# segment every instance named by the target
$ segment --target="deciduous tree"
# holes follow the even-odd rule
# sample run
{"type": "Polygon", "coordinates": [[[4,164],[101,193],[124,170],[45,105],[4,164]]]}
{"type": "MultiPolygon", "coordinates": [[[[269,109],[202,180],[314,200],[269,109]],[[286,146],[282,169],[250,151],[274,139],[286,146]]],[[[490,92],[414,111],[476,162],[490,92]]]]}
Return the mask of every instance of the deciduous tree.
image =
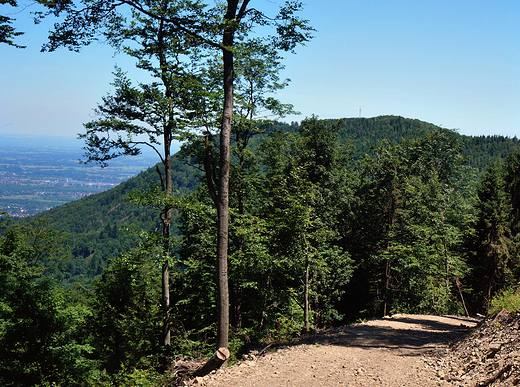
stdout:
{"type": "MultiPolygon", "coordinates": [[[[282,51],[292,51],[297,45],[310,39],[310,27],[295,14],[303,5],[297,1],[288,1],[280,9],[277,16],[268,17],[257,9],[250,7],[251,0],[229,0],[225,3],[218,3],[213,7],[194,1],[159,1],[145,2],[129,0],[115,2],[111,0],[95,1],[86,0],[77,6],[68,0],[49,4],[54,15],[66,14],[64,22],[58,25],[50,37],[50,42],[47,48],[53,50],[62,45],[75,50],[101,36],[118,43],[117,35],[127,39],[126,33],[130,33],[129,40],[134,39],[133,30],[143,31],[136,44],[147,43],[142,46],[143,53],[154,56],[161,53],[162,39],[171,38],[181,42],[181,47],[219,50],[222,54],[222,81],[223,93],[221,121],[221,129],[219,137],[219,178],[217,184],[218,194],[216,198],[217,208],[217,264],[219,297],[218,296],[219,323],[218,346],[227,347],[229,320],[229,306],[227,272],[229,205],[230,144],[233,114],[234,90],[234,54],[236,41],[245,41],[257,26],[271,26],[276,30],[276,34],[266,38],[264,42],[282,51]],[[153,36],[144,38],[150,25],[154,27],[153,36]],[[156,31],[165,31],[157,36],[156,31]],[[130,28],[126,27],[128,18],[130,28]]],[[[159,61],[153,64],[158,73],[170,72],[159,56],[159,61]]],[[[165,99],[173,97],[165,93],[165,99]]],[[[102,140],[96,145],[104,145],[102,140]]],[[[185,66],[190,60],[181,63],[185,66]]]]}

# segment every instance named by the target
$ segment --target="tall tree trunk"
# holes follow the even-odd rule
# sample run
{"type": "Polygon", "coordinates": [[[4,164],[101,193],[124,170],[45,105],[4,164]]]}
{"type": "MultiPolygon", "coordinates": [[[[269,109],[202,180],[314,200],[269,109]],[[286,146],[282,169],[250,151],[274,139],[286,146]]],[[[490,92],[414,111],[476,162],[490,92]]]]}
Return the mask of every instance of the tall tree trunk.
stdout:
{"type": "MultiPolygon", "coordinates": [[[[169,268],[169,244],[171,224],[171,207],[165,206],[162,218],[163,228],[163,254],[162,277],[162,299],[164,318],[163,328],[162,345],[166,346],[170,345],[170,320],[169,316],[170,308],[169,268]]],[[[164,140],[165,156],[164,160],[165,174],[165,192],[168,196],[172,195],[173,190],[171,172],[171,158],[170,154],[171,142],[171,130],[170,133],[165,133],[164,140]]]]}
{"type": "MultiPolygon", "coordinates": [[[[162,303],[164,316],[163,331],[161,342],[162,346],[169,346],[171,341],[170,326],[170,299],[169,276],[169,262],[170,244],[169,244],[171,224],[171,206],[165,204],[161,218],[163,229],[163,246],[162,285],[162,303]]],[[[171,152],[172,134],[174,127],[173,110],[173,106],[169,106],[168,121],[164,128],[163,138],[164,152],[163,164],[165,169],[164,174],[164,179],[161,178],[162,189],[167,196],[171,196],[173,191],[172,175],[171,168],[171,152]]],[[[165,56],[164,33],[164,17],[160,21],[158,35],[158,51],[161,70],[161,77],[166,89],[165,96],[171,100],[172,95],[172,91],[169,85],[167,69],[167,61],[165,56]]],[[[168,2],[164,0],[163,5],[164,10],[167,10],[168,2]]]]}
{"type": "MultiPolygon", "coordinates": [[[[233,46],[235,28],[225,28],[223,38],[223,53],[224,81],[223,85],[224,93],[224,101],[220,139],[220,156],[217,209],[217,264],[218,286],[218,325],[217,348],[228,348],[229,322],[229,300],[227,256],[228,252],[229,222],[229,182],[230,160],[230,144],[233,110],[233,78],[234,72],[233,53],[228,48],[233,46]]],[[[238,0],[228,0],[228,8],[224,19],[230,23],[236,15],[238,0]]]]}
{"type": "Polygon", "coordinates": [[[306,255],[305,269],[304,292],[304,328],[305,332],[309,332],[310,328],[309,317],[309,308],[310,310],[309,303],[309,276],[310,264],[309,262],[308,251],[306,255]]]}
{"type": "Polygon", "coordinates": [[[388,313],[388,301],[390,296],[389,293],[390,289],[391,269],[391,263],[389,259],[386,260],[385,271],[385,282],[384,295],[383,316],[386,316],[388,313]]]}
{"type": "MultiPolygon", "coordinates": [[[[391,182],[391,194],[389,199],[388,208],[387,218],[386,231],[387,240],[385,249],[388,251],[391,245],[390,234],[395,222],[395,218],[397,203],[397,183],[396,179],[397,171],[394,170],[394,177],[391,182]]],[[[385,286],[383,294],[383,316],[387,315],[389,311],[389,304],[391,284],[392,277],[391,276],[391,260],[387,258],[385,266],[385,286]]]]}

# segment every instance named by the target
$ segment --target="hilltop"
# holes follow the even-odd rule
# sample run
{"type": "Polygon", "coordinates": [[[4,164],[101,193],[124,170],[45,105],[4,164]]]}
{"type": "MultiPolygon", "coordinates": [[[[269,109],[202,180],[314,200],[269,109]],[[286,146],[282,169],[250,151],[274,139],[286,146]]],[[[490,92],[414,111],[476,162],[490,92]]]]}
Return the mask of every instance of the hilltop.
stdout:
{"type": "MultiPolygon", "coordinates": [[[[336,120],[339,124],[340,137],[345,141],[351,141],[355,149],[355,156],[359,157],[364,153],[372,154],[372,148],[380,145],[383,141],[398,142],[404,138],[419,137],[432,130],[447,130],[433,124],[415,119],[410,119],[399,116],[382,116],[370,118],[351,118],[336,120]]],[[[514,149],[520,145],[520,141],[517,137],[512,138],[497,135],[489,136],[475,136],[459,135],[463,143],[463,154],[468,157],[468,164],[482,172],[494,158],[505,158],[514,149]]]]}

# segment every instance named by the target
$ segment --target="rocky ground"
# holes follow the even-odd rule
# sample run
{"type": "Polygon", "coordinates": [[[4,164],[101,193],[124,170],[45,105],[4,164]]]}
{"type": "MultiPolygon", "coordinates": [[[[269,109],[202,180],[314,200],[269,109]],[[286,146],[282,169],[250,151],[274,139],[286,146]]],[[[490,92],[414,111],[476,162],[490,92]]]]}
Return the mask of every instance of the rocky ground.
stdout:
{"type": "Polygon", "coordinates": [[[520,386],[520,340],[519,335],[520,315],[502,312],[486,320],[451,316],[395,315],[391,317],[322,331],[302,338],[290,345],[279,347],[259,347],[245,354],[243,361],[230,367],[223,367],[207,376],[181,382],[185,386],[227,387],[316,386],[383,386],[387,387],[424,386],[520,386]]]}
{"type": "Polygon", "coordinates": [[[467,336],[450,347],[445,355],[429,365],[437,370],[437,375],[441,381],[453,386],[470,386],[474,387],[485,386],[515,386],[520,385],[520,313],[509,314],[503,311],[483,321],[467,336]]]}

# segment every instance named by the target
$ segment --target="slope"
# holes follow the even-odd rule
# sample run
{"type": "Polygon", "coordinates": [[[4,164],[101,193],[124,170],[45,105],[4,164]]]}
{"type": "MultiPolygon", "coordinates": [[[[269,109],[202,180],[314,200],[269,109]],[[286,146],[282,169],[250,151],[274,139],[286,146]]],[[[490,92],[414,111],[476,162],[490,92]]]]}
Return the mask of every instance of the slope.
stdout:
{"type": "MultiPolygon", "coordinates": [[[[156,230],[159,226],[159,213],[155,209],[135,205],[125,199],[131,191],[147,189],[151,185],[159,185],[159,178],[155,166],[107,191],[86,197],[52,209],[35,217],[43,216],[54,229],[64,231],[69,241],[72,257],[66,264],[60,280],[65,283],[72,283],[76,282],[87,284],[95,276],[101,273],[109,258],[117,256],[122,251],[131,249],[139,241],[138,234],[127,230],[156,230]]],[[[198,183],[197,173],[195,169],[187,165],[181,157],[175,157],[173,163],[173,180],[174,188],[180,196],[185,195],[195,188],[198,183]]],[[[174,221],[172,227],[172,235],[179,235],[175,218],[179,214],[174,214],[174,221]]]]}

